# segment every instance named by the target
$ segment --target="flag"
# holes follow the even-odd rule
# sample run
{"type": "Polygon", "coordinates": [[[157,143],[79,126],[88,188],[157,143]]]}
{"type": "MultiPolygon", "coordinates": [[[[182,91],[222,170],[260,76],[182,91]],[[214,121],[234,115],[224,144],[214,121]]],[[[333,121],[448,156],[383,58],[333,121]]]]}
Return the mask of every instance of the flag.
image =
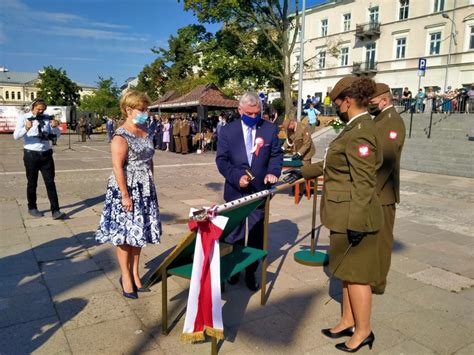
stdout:
{"type": "MultiPolygon", "coordinates": [[[[224,338],[222,315],[220,268],[220,259],[219,238],[223,231],[228,220],[228,217],[215,215],[214,213],[208,213],[208,218],[203,221],[198,221],[191,219],[188,224],[190,230],[197,232],[189,294],[188,297],[186,317],[183,332],[181,339],[185,341],[203,341],[205,338],[205,334],[220,339],[224,338]]],[[[197,210],[191,209],[190,216],[197,210]]]]}

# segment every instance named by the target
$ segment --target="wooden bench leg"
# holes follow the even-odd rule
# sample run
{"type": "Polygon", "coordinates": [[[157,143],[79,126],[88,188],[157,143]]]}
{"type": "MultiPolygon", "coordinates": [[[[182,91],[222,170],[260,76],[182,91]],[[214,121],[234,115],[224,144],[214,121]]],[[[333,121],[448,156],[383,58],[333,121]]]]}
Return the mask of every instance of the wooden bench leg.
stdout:
{"type": "Polygon", "coordinates": [[[300,199],[300,184],[298,183],[299,184],[295,184],[294,187],[295,191],[294,192],[294,200],[295,204],[298,204],[300,199]]]}

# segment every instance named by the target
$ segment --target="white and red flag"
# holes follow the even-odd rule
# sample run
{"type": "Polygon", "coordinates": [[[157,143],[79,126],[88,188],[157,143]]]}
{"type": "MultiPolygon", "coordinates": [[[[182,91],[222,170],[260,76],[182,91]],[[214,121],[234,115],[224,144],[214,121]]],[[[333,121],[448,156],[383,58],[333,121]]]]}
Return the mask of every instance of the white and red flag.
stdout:
{"type": "MultiPolygon", "coordinates": [[[[216,215],[211,209],[208,214],[208,218],[203,221],[198,221],[191,219],[188,224],[190,230],[197,231],[192,271],[185,321],[183,332],[181,339],[185,341],[201,341],[205,339],[205,334],[221,339],[224,339],[222,315],[219,238],[223,231],[228,220],[228,217],[216,215]]],[[[190,218],[192,216],[195,209],[191,209],[190,214],[190,218]]]]}

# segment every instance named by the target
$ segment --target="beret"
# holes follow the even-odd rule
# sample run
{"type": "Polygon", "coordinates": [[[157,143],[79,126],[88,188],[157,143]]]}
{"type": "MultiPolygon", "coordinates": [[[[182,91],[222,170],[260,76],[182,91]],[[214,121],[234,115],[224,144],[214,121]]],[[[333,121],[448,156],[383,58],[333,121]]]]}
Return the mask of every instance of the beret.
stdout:
{"type": "Polygon", "coordinates": [[[343,78],[339,80],[329,94],[330,100],[335,101],[340,94],[346,89],[350,87],[352,83],[358,79],[358,78],[353,76],[349,76],[343,78]]]}

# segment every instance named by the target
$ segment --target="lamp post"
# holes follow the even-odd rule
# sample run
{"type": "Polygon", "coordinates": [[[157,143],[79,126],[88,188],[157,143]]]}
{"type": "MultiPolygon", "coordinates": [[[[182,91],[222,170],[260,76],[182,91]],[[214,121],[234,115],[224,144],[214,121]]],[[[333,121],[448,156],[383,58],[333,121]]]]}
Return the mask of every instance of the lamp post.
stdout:
{"type": "Polygon", "coordinates": [[[302,99],[303,72],[304,58],[304,43],[305,21],[305,16],[306,0],[302,0],[302,18],[301,22],[300,41],[300,48],[299,67],[298,90],[297,114],[297,121],[299,122],[301,121],[302,99]]]}
{"type": "MultiPolygon", "coordinates": [[[[454,19],[456,4],[456,0],[454,2],[454,4],[452,18],[446,13],[441,13],[442,17],[451,21],[451,28],[449,44],[448,55],[445,68],[445,77],[444,81],[443,92],[445,93],[447,89],[448,73],[448,68],[450,63],[451,57],[452,45],[453,39],[455,40],[456,32],[452,32],[455,31],[455,24],[454,19]]],[[[457,46],[456,41],[455,43],[457,46]]]]}

